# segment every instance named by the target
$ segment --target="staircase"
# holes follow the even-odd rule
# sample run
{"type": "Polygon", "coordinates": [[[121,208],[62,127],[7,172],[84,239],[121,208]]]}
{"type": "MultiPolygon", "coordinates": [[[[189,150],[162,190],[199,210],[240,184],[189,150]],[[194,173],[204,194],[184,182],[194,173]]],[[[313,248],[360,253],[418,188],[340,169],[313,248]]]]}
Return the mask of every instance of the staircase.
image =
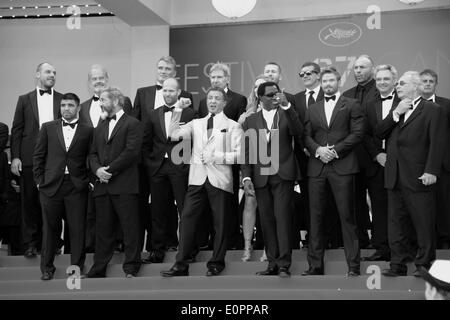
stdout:
{"type": "MultiPolygon", "coordinates": [[[[254,272],[266,269],[267,263],[258,261],[263,251],[254,251],[250,262],[241,262],[242,251],[227,251],[226,268],[220,276],[206,277],[206,262],[211,255],[211,251],[201,251],[197,257],[197,262],[190,264],[189,277],[161,278],[160,271],[171,267],[175,259],[175,252],[167,253],[163,264],[142,265],[137,278],[125,278],[122,268],[123,254],[115,254],[108,269],[107,278],[97,279],[80,279],[81,288],[70,290],[67,286],[67,276],[65,272],[70,263],[70,255],[58,255],[55,260],[56,271],[54,279],[50,281],[40,281],[39,258],[29,259],[19,256],[0,256],[0,299],[124,299],[187,300],[275,300],[306,299],[310,300],[329,299],[424,299],[424,281],[410,275],[415,269],[414,265],[408,265],[408,276],[396,278],[377,277],[376,273],[389,266],[387,262],[361,262],[361,277],[346,278],[347,267],[342,249],[325,251],[325,275],[304,277],[299,274],[307,269],[306,250],[295,250],[292,257],[291,278],[283,279],[276,276],[257,277],[254,272]]],[[[441,259],[450,259],[450,250],[439,250],[436,256],[441,259]]],[[[92,266],[93,254],[87,254],[86,267],[92,266]]],[[[370,255],[373,250],[362,250],[362,256],[370,255]]]]}

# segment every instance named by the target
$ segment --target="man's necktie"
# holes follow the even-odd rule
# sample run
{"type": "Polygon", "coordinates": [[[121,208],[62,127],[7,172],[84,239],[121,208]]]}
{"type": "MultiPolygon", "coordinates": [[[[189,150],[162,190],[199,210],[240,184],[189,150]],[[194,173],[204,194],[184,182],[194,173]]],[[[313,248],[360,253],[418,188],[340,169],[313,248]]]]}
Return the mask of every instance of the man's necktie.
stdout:
{"type": "Polygon", "coordinates": [[[78,123],[78,121],[71,123],[65,122],[67,121],[62,121],[63,126],[70,126],[73,130],[78,123]]]}
{"type": "Polygon", "coordinates": [[[98,101],[99,99],[99,97],[94,95],[92,98],[93,101],[98,101]]]}
{"type": "Polygon", "coordinates": [[[158,91],[162,89],[162,86],[160,85],[156,85],[156,90],[158,91]]]}
{"type": "Polygon", "coordinates": [[[170,107],[169,107],[165,105],[163,107],[164,113],[168,112],[172,112],[175,107],[174,106],[170,107]]]}
{"type": "Polygon", "coordinates": [[[107,118],[108,121],[112,120],[116,120],[117,119],[116,115],[114,115],[112,116],[107,118]]]}
{"type": "Polygon", "coordinates": [[[382,103],[384,101],[393,99],[393,96],[388,96],[386,97],[383,98],[382,96],[381,98],[382,103]]]}
{"type": "Polygon", "coordinates": [[[207,124],[207,136],[209,140],[210,137],[212,132],[213,126],[213,119],[215,115],[213,114],[212,113],[208,119],[207,124]]]}
{"type": "Polygon", "coordinates": [[[310,91],[309,94],[309,96],[307,106],[308,107],[315,103],[315,100],[313,96],[314,95],[314,91],[310,91]]]}
{"type": "Polygon", "coordinates": [[[39,92],[41,96],[45,94],[46,93],[50,95],[51,95],[51,89],[43,90],[44,89],[39,89],[39,92]]]}
{"type": "Polygon", "coordinates": [[[361,85],[357,85],[356,89],[356,93],[355,97],[361,105],[363,103],[364,97],[365,87],[361,85]]]}
{"type": "Polygon", "coordinates": [[[336,95],[331,95],[333,96],[325,96],[326,103],[327,102],[330,100],[331,100],[335,101],[336,97],[336,95]]]}

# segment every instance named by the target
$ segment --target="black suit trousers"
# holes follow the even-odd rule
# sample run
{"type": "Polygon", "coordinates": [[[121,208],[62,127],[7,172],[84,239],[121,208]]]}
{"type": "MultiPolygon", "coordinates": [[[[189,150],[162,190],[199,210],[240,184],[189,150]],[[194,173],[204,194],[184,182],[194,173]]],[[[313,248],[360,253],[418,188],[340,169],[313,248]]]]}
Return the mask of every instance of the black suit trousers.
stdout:
{"type": "Polygon", "coordinates": [[[33,171],[31,166],[23,166],[20,179],[21,201],[22,227],[23,239],[25,247],[35,247],[40,248],[42,241],[42,214],[39,196],[39,192],[36,186],[33,175],[33,171]]]}
{"type": "Polygon", "coordinates": [[[222,271],[225,266],[225,258],[227,247],[228,218],[227,205],[232,200],[232,194],[212,186],[207,178],[205,182],[202,186],[189,185],[186,195],[179,228],[180,236],[180,241],[178,251],[176,258],[177,264],[185,268],[189,267],[185,261],[189,258],[196,244],[196,235],[198,222],[202,215],[203,210],[210,202],[211,206],[211,211],[215,235],[213,253],[207,265],[215,267],[222,271]]]}
{"type": "Polygon", "coordinates": [[[255,189],[255,192],[258,205],[263,236],[264,236],[264,243],[269,264],[269,267],[284,267],[289,268],[291,263],[292,251],[292,239],[293,207],[292,202],[294,190],[294,181],[284,180],[277,174],[268,177],[268,182],[264,187],[255,189]]]}
{"type": "Polygon", "coordinates": [[[346,259],[349,268],[355,269],[360,267],[360,250],[356,224],[355,221],[355,205],[354,201],[355,175],[338,175],[331,164],[326,164],[318,177],[309,177],[309,193],[311,220],[308,255],[308,262],[311,267],[323,269],[324,265],[323,260],[325,247],[324,236],[325,217],[327,205],[327,181],[331,188],[336,204],[340,218],[346,259]]]}
{"type": "Polygon", "coordinates": [[[406,263],[410,261],[411,255],[410,243],[415,241],[411,237],[411,231],[409,227],[412,223],[417,240],[418,247],[414,262],[418,266],[422,266],[429,267],[435,258],[435,251],[436,247],[435,236],[435,211],[436,199],[435,186],[431,186],[430,191],[424,192],[414,192],[413,190],[397,185],[395,188],[388,191],[388,232],[389,244],[391,251],[391,268],[406,270],[406,263]]]}
{"type": "Polygon", "coordinates": [[[437,200],[436,223],[436,227],[438,244],[439,246],[445,243],[450,244],[450,172],[442,168],[441,175],[438,180],[437,191],[437,200]]]}
{"type": "Polygon", "coordinates": [[[181,215],[183,208],[184,200],[188,186],[188,173],[181,173],[176,169],[174,164],[168,159],[164,159],[160,168],[156,174],[152,176],[151,181],[152,199],[151,204],[152,218],[151,245],[152,249],[164,253],[168,244],[167,235],[177,234],[178,222],[178,218],[176,224],[169,224],[171,220],[169,216],[173,212],[169,209],[168,204],[173,201],[171,194],[174,195],[178,210],[181,215]]]}
{"type": "Polygon", "coordinates": [[[94,258],[94,264],[89,272],[90,275],[106,276],[106,272],[107,266],[113,255],[115,247],[116,241],[117,219],[123,231],[124,250],[125,258],[123,265],[123,269],[125,273],[135,274],[139,271],[141,264],[140,252],[141,252],[142,239],[139,235],[140,226],[139,213],[139,202],[137,194],[126,194],[114,195],[106,194],[94,198],[95,202],[96,216],[96,244],[94,258]]]}
{"type": "Polygon", "coordinates": [[[69,231],[71,250],[71,265],[78,265],[82,270],[84,266],[85,256],[84,246],[85,244],[85,228],[87,200],[87,192],[81,192],[75,189],[69,175],[65,175],[63,182],[56,194],[49,198],[46,194],[40,191],[40,198],[42,207],[43,219],[43,238],[41,258],[41,272],[55,272],[54,259],[57,245],[60,240],[62,217],[66,215],[66,227],[69,231]]]}

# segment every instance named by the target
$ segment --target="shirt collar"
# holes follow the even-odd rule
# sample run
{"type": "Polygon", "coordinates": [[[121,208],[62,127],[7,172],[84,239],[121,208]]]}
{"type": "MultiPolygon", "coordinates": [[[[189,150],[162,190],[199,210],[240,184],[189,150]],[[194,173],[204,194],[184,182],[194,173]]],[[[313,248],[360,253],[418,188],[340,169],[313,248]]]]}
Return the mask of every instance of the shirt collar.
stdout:
{"type": "Polygon", "coordinates": [[[395,89],[393,89],[390,93],[384,96],[380,93],[380,97],[385,98],[389,96],[390,96],[394,97],[395,93],[395,89]]]}
{"type": "Polygon", "coordinates": [[[115,114],[116,116],[116,121],[120,121],[119,120],[124,114],[124,112],[122,108],[121,110],[120,110],[115,114]]]}
{"type": "Polygon", "coordinates": [[[434,94],[429,98],[425,100],[430,100],[430,99],[434,102],[436,102],[436,95],[434,94]]]}
{"type": "MultiPolygon", "coordinates": [[[[48,89],[41,88],[38,86],[37,85],[36,90],[39,95],[39,90],[46,90],[48,89]]],[[[54,87],[50,88],[52,96],[53,94],[53,88],[54,87]]]]}
{"type": "Polygon", "coordinates": [[[418,97],[412,102],[413,108],[416,108],[417,106],[423,98],[420,96],[418,97]]]}
{"type": "Polygon", "coordinates": [[[262,109],[263,115],[265,116],[274,115],[276,113],[277,109],[273,109],[269,111],[263,108],[262,109]]]}
{"type": "Polygon", "coordinates": [[[78,117],[76,118],[71,121],[70,122],[66,120],[63,118],[62,119],[63,122],[68,123],[70,124],[78,121],[79,120],[78,117]]]}
{"type": "Polygon", "coordinates": [[[306,93],[304,94],[309,95],[309,92],[314,91],[314,94],[318,93],[320,90],[320,85],[316,86],[315,88],[311,89],[306,89],[306,93]]]}

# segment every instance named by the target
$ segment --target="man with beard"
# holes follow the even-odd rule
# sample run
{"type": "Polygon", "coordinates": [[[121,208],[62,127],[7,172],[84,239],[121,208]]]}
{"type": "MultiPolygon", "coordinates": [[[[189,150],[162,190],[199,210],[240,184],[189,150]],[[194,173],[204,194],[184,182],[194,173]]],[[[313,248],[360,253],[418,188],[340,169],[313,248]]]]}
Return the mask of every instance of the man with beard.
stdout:
{"type": "Polygon", "coordinates": [[[96,239],[94,259],[94,263],[87,276],[93,278],[106,276],[106,268],[114,252],[116,229],[117,220],[123,232],[125,262],[122,266],[127,278],[136,277],[141,265],[140,252],[142,238],[139,237],[140,224],[138,206],[139,183],[138,176],[138,163],[142,141],[142,129],[139,121],[123,112],[124,97],[118,88],[108,88],[102,91],[100,98],[104,121],[100,122],[94,132],[94,137],[89,160],[90,168],[97,178],[94,187],[93,194],[96,212],[96,239]]]}
{"type": "Polygon", "coordinates": [[[36,257],[41,245],[42,237],[42,216],[38,190],[34,182],[32,169],[33,161],[32,159],[38,133],[43,123],[60,118],[60,103],[62,95],[53,89],[56,79],[56,69],[50,64],[45,62],[38,65],[36,72],[37,85],[36,89],[26,94],[19,97],[15,112],[11,133],[11,172],[20,178],[22,209],[21,207],[23,239],[26,250],[24,255],[28,258],[36,257]]]}

